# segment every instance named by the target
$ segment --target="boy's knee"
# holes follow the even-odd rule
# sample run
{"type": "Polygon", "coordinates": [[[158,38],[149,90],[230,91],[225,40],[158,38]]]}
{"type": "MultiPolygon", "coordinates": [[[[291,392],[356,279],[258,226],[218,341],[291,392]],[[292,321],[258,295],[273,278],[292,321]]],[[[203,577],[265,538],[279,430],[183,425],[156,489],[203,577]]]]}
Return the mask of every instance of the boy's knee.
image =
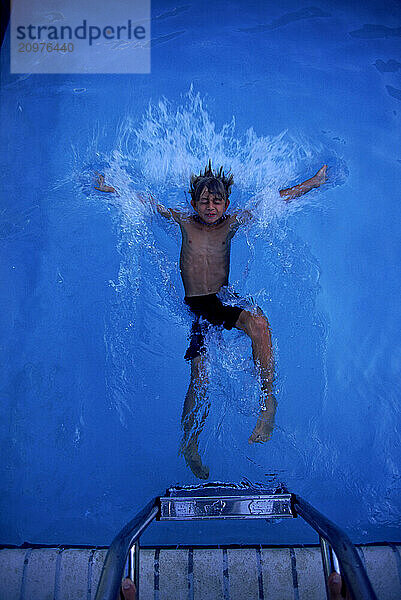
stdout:
{"type": "Polygon", "coordinates": [[[261,339],[267,336],[270,341],[270,331],[268,322],[265,316],[261,313],[256,315],[250,314],[247,320],[247,332],[250,337],[254,339],[261,339]]]}
{"type": "Polygon", "coordinates": [[[254,316],[253,319],[252,327],[255,333],[260,336],[264,336],[269,331],[267,319],[263,316],[254,316]]]}

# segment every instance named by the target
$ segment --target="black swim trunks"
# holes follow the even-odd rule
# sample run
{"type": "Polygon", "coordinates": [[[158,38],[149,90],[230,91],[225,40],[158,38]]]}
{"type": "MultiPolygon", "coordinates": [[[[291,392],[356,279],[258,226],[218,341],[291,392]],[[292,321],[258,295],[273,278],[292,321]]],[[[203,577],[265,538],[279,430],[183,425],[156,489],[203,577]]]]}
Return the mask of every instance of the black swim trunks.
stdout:
{"type": "Polygon", "coordinates": [[[215,293],[210,295],[185,297],[184,301],[196,316],[196,319],[192,325],[190,343],[185,355],[185,360],[190,360],[206,352],[204,336],[209,329],[210,325],[221,326],[228,330],[232,329],[237,321],[240,314],[244,309],[237,306],[224,305],[215,293]]]}

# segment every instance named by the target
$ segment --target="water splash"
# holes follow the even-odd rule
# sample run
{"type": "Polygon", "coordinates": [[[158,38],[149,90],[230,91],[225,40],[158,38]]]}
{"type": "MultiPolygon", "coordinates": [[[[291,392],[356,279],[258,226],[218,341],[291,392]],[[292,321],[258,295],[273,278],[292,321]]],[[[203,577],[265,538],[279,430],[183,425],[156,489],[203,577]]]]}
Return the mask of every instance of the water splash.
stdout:
{"type": "MultiPolygon", "coordinates": [[[[300,345],[302,336],[296,333],[301,328],[304,336],[315,330],[315,368],[324,374],[324,348],[327,331],[323,318],[317,314],[315,303],[319,288],[319,266],[307,247],[291,230],[291,217],[308,207],[322,208],[322,190],[313,191],[294,202],[284,203],[277,192],[314,174],[323,163],[329,163],[329,182],[325,186],[325,191],[343,182],[348,173],[345,164],[326,139],[314,139],[286,130],[274,136],[258,136],[252,127],[243,133],[237,131],[235,117],[218,129],[203,98],[191,88],[178,105],[165,98],[150,103],[140,121],[129,115],[122,119],[112,143],[104,124],[95,131],[83,158],[74,148],[75,174],[88,200],[106,208],[112,217],[118,238],[117,248],[121,258],[118,276],[110,283],[116,298],[104,335],[107,358],[107,383],[111,404],[123,425],[128,426],[138,408],[133,409],[129,400],[141,384],[141,373],[135,369],[135,351],[161,361],[159,324],[171,322],[183,336],[190,329],[191,316],[182,304],[183,291],[178,269],[179,232],[176,226],[155,215],[144,197],[150,193],[167,206],[188,210],[189,176],[203,169],[210,157],[215,168],[221,165],[235,175],[230,211],[240,208],[251,209],[257,216],[256,222],[237,243],[242,250],[239,257],[240,268],[233,268],[232,281],[241,296],[251,295],[255,303],[262,307],[272,324],[278,375],[276,381],[279,404],[288,392],[287,380],[280,372],[280,365],[288,360],[288,342],[300,345]],[[114,194],[93,193],[94,171],[103,172],[107,183],[118,191],[114,194]],[[110,147],[105,149],[106,138],[110,147]]],[[[212,344],[211,350],[214,368],[210,393],[213,397],[212,413],[205,431],[205,451],[219,437],[223,445],[233,443],[258,413],[258,382],[250,355],[249,339],[231,332],[212,344]],[[233,425],[233,407],[239,419],[249,417],[245,425],[233,425]]],[[[271,471],[278,472],[288,468],[295,453],[298,477],[324,459],[327,449],[320,447],[312,418],[307,425],[314,434],[306,441],[289,426],[278,425],[277,444],[269,447],[271,471]]],[[[245,473],[250,460],[265,474],[264,448],[253,450],[235,445],[243,460],[242,469],[245,473]]]]}

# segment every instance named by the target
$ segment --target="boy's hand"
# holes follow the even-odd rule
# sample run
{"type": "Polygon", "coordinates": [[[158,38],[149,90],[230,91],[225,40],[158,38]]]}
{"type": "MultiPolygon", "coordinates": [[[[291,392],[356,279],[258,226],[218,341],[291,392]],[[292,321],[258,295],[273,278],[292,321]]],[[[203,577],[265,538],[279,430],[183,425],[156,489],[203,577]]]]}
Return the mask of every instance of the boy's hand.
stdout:
{"type": "Polygon", "coordinates": [[[324,164],[315,175],[311,178],[305,181],[290,188],[284,189],[279,191],[280,196],[284,198],[285,201],[288,201],[294,198],[301,196],[309,191],[314,188],[318,188],[319,187],[326,182],[327,178],[326,172],[327,168],[327,164],[324,164]]]}
{"type": "Polygon", "coordinates": [[[104,180],[105,182],[104,175],[97,173],[97,178],[98,186],[95,186],[95,190],[96,189],[103,192],[116,192],[115,188],[114,187],[105,185],[104,180]]]}
{"type": "Polygon", "coordinates": [[[315,175],[314,178],[316,182],[317,186],[317,187],[325,183],[327,179],[326,170],[327,170],[327,166],[325,163],[319,170],[315,175]]]}

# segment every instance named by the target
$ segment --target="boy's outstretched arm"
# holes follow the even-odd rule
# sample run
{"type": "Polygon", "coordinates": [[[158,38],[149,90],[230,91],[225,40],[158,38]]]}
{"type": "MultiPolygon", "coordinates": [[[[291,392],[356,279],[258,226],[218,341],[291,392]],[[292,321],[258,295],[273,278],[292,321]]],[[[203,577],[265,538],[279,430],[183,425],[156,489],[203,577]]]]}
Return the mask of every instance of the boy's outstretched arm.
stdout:
{"type": "MultiPolygon", "coordinates": [[[[167,208],[157,202],[157,201],[150,193],[146,196],[145,194],[139,193],[137,195],[141,202],[144,204],[150,203],[151,207],[157,212],[164,217],[169,219],[173,219],[178,222],[181,215],[179,211],[167,208]]],[[[106,185],[104,182],[105,180],[103,174],[99,174],[97,179],[98,185],[94,188],[102,192],[115,193],[118,191],[114,187],[106,185]]]]}
{"type": "Polygon", "coordinates": [[[286,201],[288,201],[296,197],[298,197],[306,193],[312,189],[318,187],[326,182],[326,173],[327,165],[323,165],[317,173],[311,178],[297,185],[290,188],[284,189],[279,191],[280,196],[286,201]]]}
{"type": "MultiPolygon", "coordinates": [[[[153,209],[162,216],[168,219],[172,219],[178,223],[181,217],[182,217],[182,213],[176,210],[169,208],[167,208],[163,205],[157,202],[157,201],[152,194],[148,193],[148,199],[153,209]]],[[[145,199],[144,196],[139,196],[141,201],[145,203],[145,199]]]]}
{"type": "Polygon", "coordinates": [[[248,210],[242,210],[234,215],[236,223],[238,223],[238,225],[248,225],[254,218],[254,216],[252,212],[248,210]]]}
{"type": "Polygon", "coordinates": [[[254,218],[253,213],[248,210],[242,210],[235,213],[230,216],[230,228],[233,234],[242,226],[245,226],[251,223],[254,218]]]}

